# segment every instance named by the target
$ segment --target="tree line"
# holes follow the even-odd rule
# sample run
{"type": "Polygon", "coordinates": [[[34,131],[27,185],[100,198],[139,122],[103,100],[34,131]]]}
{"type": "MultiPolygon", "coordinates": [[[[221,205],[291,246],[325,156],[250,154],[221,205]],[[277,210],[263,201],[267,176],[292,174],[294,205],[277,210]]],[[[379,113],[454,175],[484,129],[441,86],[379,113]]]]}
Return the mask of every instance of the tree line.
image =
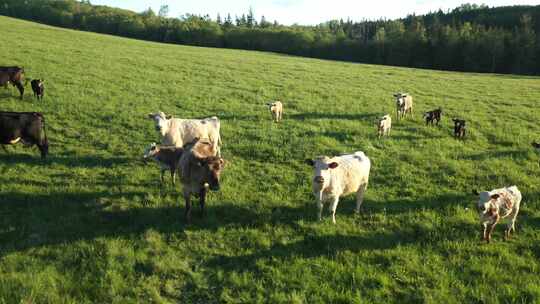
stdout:
{"type": "Polygon", "coordinates": [[[122,9],[93,5],[87,0],[0,0],[0,14],[62,27],[161,42],[201,46],[267,51],[317,58],[399,66],[459,71],[528,74],[540,75],[540,6],[515,6],[491,8],[484,6],[466,4],[447,12],[440,11],[420,16],[410,15],[401,19],[354,22],[350,20],[333,20],[313,26],[292,25],[288,26],[266,20],[264,16],[256,21],[252,10],[241,16],[217,16],[214,20],[209,16],[187,14],[177,18],[167,18],[168,7],[163,5],[157,14],[151,9],[138,13],[122,9]]]}

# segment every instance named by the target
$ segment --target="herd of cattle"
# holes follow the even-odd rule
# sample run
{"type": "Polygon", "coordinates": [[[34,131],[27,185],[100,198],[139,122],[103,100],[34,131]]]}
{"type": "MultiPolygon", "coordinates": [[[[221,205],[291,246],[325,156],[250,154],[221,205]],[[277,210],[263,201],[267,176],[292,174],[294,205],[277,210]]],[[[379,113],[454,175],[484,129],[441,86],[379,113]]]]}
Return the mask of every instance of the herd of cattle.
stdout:
{"type": "MultiPolygon", "coordinates": [[[[144,152],[143,159],[156,161],[161,167],[161,180],[163,184],[165,172],[169,171],[174,186],[177,172],[183,185],[183,194],[185,201],[185,217],[187,222],[191,222],[191,196],[199,196],[201,214],[205,214],[206,195],[209,190],[216,191],[220,189],[220,175],[226,163],[221,156],[220,120],[216,117],[201,119],[178,119],[158,111],[147,116],[154,124],[161,137],[161,144],[152,143],[144,152]]],[[[354,153],[332,157],[322,156],[305,161],[313,168],[312,188],[317,204],[319,221],[321,219],[324,203],[329,201],[333,224],[336,223],[335,214],[340,197],[356,193],[356,212],[359,212],[368,183],[371,166],[371,161],[361,150],[354,153]]],[[[480,192],[474,191],[479,198],[477,208],[483,228],[482,239],[489,242],[495,226],[502,218],[510,219],[505,231],[505,239],[510,237],[510,233],[515,230],[515,223],[522,197],[520,192],[516,186],[480,192]]],[[[3,147],[21,142],[26,146],[37,145],[44,159],[48,153],[48,142],[45,130],[45,119],[43,114],[35,112],[0,112],[0,143],[3,147]]],[[[24,69],[19,66],[0,67],[0,86],[6,86],[10,83],[18,89],[22,100],[26,81],[23,82],[24,69]]],[[[413,113],[413,97],[404,93],[394,94],[398,121],[413,113]]],[[[392,119],[389,113],[378,120],[377,128],[378,136],[389,136],[392,125],[392,119]]],[[[278,101],[267,104],[274,121],[279,123],[283,118],[283,103],[278,101]]],[[[443,110],[439,108],[423,114],[427,125],[439,124],[443,110]]],[[[465,120],[454,118],[454,137],[463,139],[465,135],[465,120]]],[[[44,97],[44,80],[32,80],[32,89],[38,100],[44,97]]],[[[533,147],[540,152],[540,143],[532,143],[533,147]]]]}

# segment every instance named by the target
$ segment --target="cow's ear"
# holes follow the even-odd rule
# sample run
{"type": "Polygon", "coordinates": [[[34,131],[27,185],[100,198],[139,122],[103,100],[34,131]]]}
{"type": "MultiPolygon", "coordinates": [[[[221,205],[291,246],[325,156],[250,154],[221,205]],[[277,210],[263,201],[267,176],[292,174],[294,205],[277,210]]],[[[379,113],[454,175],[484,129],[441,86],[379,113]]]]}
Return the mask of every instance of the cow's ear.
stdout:
{"type": "Polygon", "coordinates": [[[314,166],[315,164],[315,162],[311,159],[307,159],[306,158],[305,163],[311,166],[314,166]]]}
{"type": "Polygon", "coordinates": [[[492,196],[491,194],[491,199],[497,199],[501,196],[498,194],[493,194],[492,196]]]}
{"type": "Polygon", "coordinates": [[[172,117],[172,115],[167,115],[165,118],[168,120],[170,120],[172,117]]]}
{"type": "Polygon", "coordinates": [[[333,162],[329,164],[328,163],[328,167],[331,169],[334,169],[338,167],[339,166],[337,162],[333,162]]]}
{"type": "Polygon", "coordinates": [[[479,193],[477,189],[473,189],[472,192],[474,195],[479,195],[479,193]]]}
{"type": "Polygon", "coordinates": [[[148,115],[147,113],[147,118],[153,119],[155,115],[156,114],[149,113],[148,115]]]}

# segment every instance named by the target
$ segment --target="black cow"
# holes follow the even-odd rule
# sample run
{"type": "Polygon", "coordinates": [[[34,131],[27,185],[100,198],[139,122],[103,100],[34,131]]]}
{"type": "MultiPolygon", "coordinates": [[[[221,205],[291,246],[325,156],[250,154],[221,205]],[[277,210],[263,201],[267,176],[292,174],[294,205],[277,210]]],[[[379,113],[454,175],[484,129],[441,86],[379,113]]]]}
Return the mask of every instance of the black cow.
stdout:
{"type": "Polygon", "coordinates": [[[442,109],[440,108],[437,109],[430,111],[424,113],[424,117],[426,121],[426,125],[430,125],[429,124],[433,125],[435,120],[436,121],[436,125],[438,125],[441,119],[442,111],[442,109]]]}
{"type": "Polygon", "coordinates": [[[454,137],[463,139],[465,137],[466,131],[466,121],[461,119],[457,119],[456,118],[452,119],[454,123],[454,137]]]}
{"type": "Polygon", "coordinates": [[[16,86],[20,93],[20,99],[23,99],[24,89],[23,80],[24,70],[22,67],[12,66],[5,67],[0,65],[0,86],[5,86],[6,88],[9,82],[14,86],[16,86]]]}
{"type": "Polygon", "coordinates": [[[35,112],[0,112],[0,144],[5,149],[4,145],[15,144],[20,141],[27,146],[37,145],[41,153],[41,157],[44,158],[48,155],[48,142],[45,130],[45,119],[43,114],[35,112]]]}
{"type": "Polygon", "coordinates": [[[36,96],[38,100],[43,99],[44,93],[44,80],[42,79],[34,79],[31,81],[31,85],[35,98],[36,96]]]}

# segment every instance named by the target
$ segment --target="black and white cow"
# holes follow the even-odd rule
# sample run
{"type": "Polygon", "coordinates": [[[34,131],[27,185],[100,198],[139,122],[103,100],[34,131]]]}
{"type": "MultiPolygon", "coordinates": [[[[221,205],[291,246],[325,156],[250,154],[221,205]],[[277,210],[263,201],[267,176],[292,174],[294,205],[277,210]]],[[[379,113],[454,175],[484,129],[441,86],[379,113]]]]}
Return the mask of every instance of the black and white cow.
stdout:
{"type": "Polygon", "coordinates": [[[44,158],[48,155],[48,142],[45,130],[45,119],[42,113],[34,112],[0,112],[0,144],[5,149],[5,145],[15,144],[21,142],[27,146],[37,145],[41,153],[41,157],[44,158]]]}

